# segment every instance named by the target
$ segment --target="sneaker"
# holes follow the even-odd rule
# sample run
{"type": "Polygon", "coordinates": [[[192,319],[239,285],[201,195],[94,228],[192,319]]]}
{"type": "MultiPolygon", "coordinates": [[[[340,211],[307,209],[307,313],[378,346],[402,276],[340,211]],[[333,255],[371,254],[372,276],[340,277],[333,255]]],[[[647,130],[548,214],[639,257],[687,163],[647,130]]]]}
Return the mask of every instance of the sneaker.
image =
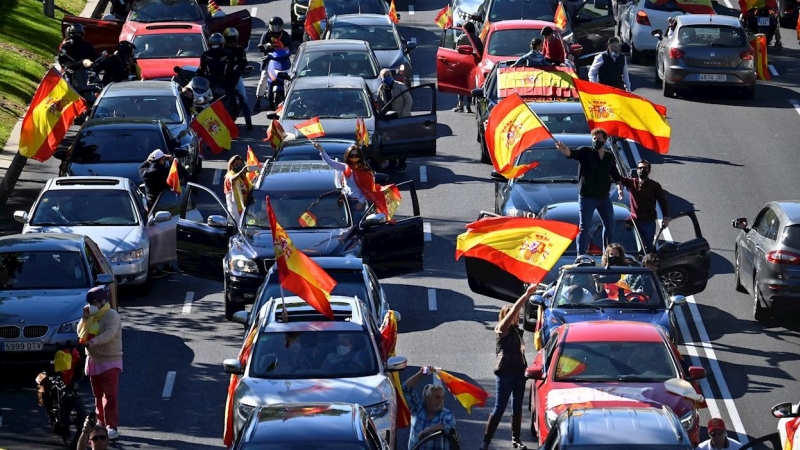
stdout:
{"type": "Polygon", "coordinates": [[[108,436],[109,440],[115,440],[119,438],[119,433],[117,429],[114,429],[109,427],[107,428],[108,436]]]}
{"type": "Polygon", "coordinates": [[[464,112],[464,110],[462,106],[458,106],[454,108],[451,110],[454,112],[460,113],[464,112]]]}
{"type": "Polygon", "coordinates": [[[157,279],[165,277],[169,274],[159,269],[152,269],[150,273],[150,278],[155,279],[157,279]]]}

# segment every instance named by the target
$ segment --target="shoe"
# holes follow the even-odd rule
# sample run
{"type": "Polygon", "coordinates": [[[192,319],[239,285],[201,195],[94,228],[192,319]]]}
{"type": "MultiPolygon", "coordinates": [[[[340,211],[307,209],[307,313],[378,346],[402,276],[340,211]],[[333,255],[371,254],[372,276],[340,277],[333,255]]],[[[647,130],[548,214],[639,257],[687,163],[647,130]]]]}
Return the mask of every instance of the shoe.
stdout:
{"type": "Polygon", "coordinates": [[[783,49],[783,46],[781,42],[780,41],[776,41],[774,45],[775,48],[778,49],[783,49]]]}
{"type": "Polygon", "coordinates": [[[466,109],[466,113],[471,113],[473,112],[469,106],[467,106],[466,109]]]}
{"type": "Polygon", "coordinates": [[[118,430],[109,427],[107,428],[108,436],[109,440],[114,440],[118,439],[120,435],[119,434],[118,430]]]}
{"type": "Polygon", "coordinates": [[[150,278],[155,279],[163,278],[167,276],[169,274],[159,269],[152,269],[150,273],[150,278]]]}
{"type": "Polygon", "coordinates": [[[452,109],[453,112],[461,113],[465,111],[464,110],[462,106],[458,106],[452,109]]]}
{"type": "Polygon", "coordinates": [[[253,110],[254,113],[257,113],[261,111],[261,99],[260,97],[256,100],[253,110]]]}
{"type": "Polygon", "coordinates": [[[170,264],[165,264],[162,268],[161,270],[166,273],[169,274],[173,274],[178,273],[178,270],[170,264]]]}

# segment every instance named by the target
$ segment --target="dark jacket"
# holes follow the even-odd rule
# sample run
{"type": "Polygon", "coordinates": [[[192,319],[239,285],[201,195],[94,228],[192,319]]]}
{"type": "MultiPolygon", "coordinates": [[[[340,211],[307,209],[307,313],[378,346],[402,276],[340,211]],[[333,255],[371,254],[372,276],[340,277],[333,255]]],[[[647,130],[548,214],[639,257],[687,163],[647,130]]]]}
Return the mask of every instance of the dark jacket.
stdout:
{"type": "Polygon", "coordinates": [[[131,66],[126,59],[117,53],[116,53],[100,61],[93,67],[96,72],[104,72],[102,80],[103,87],[113,82],[121,82],[126,81],[131,73],[131,66]]]}
{"type": "Polygon", "coordinates": [[[88,42],[84,40],[80,40],[76,41],[68,38],[62,45],[61,49],[65,50],[67,57],[59,56],[59,63],[63,64],[76,63],[83,61],[84,59],[88,59],[93,62],[99,58],[99,55],[95,48],[88,42]]]}
{"type": "Polygon", "coordinates": [[[638,178],[622,177],[617,181],[628,189],[630,194],[631,211],[631,215],[634,219],[654,221],[658,219],[656,208],[656,201],[661,207],[663,217],[669,218],[669,209],[664,191],[659,183],[648,178],[643,182],[638,178]]]}
{"type": "Polygon", "coordinates": [[[278,38],[274,38],[268,30],[267,32],[263,33],[258,44],[258,48],[262,49],[264,54],[268,53],[269,50],[266,49],[267,44],[273,43],[273,47],[278,41],[284,47],[289,49],[291,52],[291,39],[290,34],[283,30],[281,34],[278,38]]]}
{"type": "MultiPolygon", "coordinates": [[[[152,208],[161,192],[169,188],[166,182],[170,169],[171,161],[163,165],[156,162],[145,161],[139,168],[139,173],[145,187],[145,195],[148,212],[152,208]]],[[[179,176],[182,180],[188,178],[188,173],[182,164],[178,164],[178,170],[179,176]]]]}
{"type": "Polygon", "coordinates": [[[612,180],[617,183],[621,178],[617,168],[616,160],[614,156],[610,151],[606,151],[601,161],[596,151],[590,147],[583,146],[576,149],[572,149],[569,158],[579,161],[579,193],[581,197],[598,198],[603,199],[608,197],[612,180]]]}
{"type": "Polygon", "coordinates": [[[232,91],[235,87],[238,81],[238,76],[235,75],[236,59],[236,55],[232,52],[224,48],[208,50],[201,55],[200,64],[197,75],[204,77],[208,80],[212,87],[221,86],[227,91],[232,91]]]}
{"type": "Polygon", "coordinates": [[[233,47],[226,47],[226,49],[232,52],[235,56],[235,63],[233,71],[234,76],[242,77],[244,70],[248,65],[245,48],[239,45],[237,45],[233,47]]]}
{"type": "Polygon", "coordinates": [[[602,53],[603,63],[598,72],[598,80],[600,83],[620,89],[625,89],[625,85],[623,77],[626,60],[624,56],[620,56],[615,59],[611,57],[610,53],[608,51],[603,54],[602,53]]]}

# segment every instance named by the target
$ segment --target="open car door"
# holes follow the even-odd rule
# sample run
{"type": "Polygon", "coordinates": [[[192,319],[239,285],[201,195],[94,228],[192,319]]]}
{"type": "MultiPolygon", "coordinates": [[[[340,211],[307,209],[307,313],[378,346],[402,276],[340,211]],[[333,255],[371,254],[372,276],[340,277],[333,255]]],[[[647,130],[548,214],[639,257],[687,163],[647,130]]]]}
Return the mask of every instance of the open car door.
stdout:
{"type": "Polygon", "coordinates": [[[194,276],[223,281],[223,260],[227,252],[229,239],[233,234],[238,232],[237,226],[221,200],[210,190],[200,185],[189,182],[186,187],[181,205],[176,234],[177,258],[180,271],[194,276]]]}
{"type": "MultiPolygon", "coordinates": [[[[157,266],[166,263],[170,263],[176,261],[176,227],[180,216],[180,212],[183,196],[168,189],[165,189],[159,195],[147,217],[147,231],[150,242],[150,250],[151,266],[157,266]],[[162,222],[156,222],[155,219],[156,214],[162,211],[167,212],[172,216],[169,220],[162,222]]],[[[186,193],[186,186],[183,186],[183,192],[186,193]]]]}
{"type": "Polygon", "coordinates": [[[661,260],[658,273],[667,290],[673,293],[687,296],[697,294],[705,289],[709,277],[711,253],[708,241],[702,236],[698,220],[693,210],[671,217],[668,228],[659,232],[656,237],[656,244],[655,249],[661,260]]]}
{"type": "MultiPolygon", "coordinates": [[[[608,46],[607,42],[615,33],[615,22],[613,14],[609,14],[607,10],[600,8],[590,2],[586,2],[577,12],[574,17],[570,17],[573,33],[573,38],[574,42],[584,46],[580,56],[589,55],[593,53],[606,51],[608,46]]],[[[576,58],[577,65],[581,65],[592,64],[594,57],[590,58],[576,58]]]]}
{"type": "Polygon", "coordinates": [[[239,33],[239,39],[238,43],[247,50],[252,32],[252,19],[247,9],[243,9],[235,12],[228,13],[220,17],[212,17],[208,19],[208,28],[211,33],[223,33],[225,29],[231,27],[236,29],[239,33]]]}
{"type": "Polygon", "coordinates": [[[65,16],[62,20],[62,34],[66,39],[66,31],[71,24],[79,24],[83,25],[85,31],[84,40],[90,43],[96,48],[98,52],[106,51],[110,54],[116,51],[123,23],[116,21],[103,20],[74,16],[65,16]]]}
{"type": "Polygon", "coordinates": [[[391,109],[395,96],[377,113],[376,122],[379,155],[384,159],[401,159],[417,157],[428,157],[436,155],[437,128],[437,95],[434,83],[430,83],[409,88],[406,92],[410,93],[413,103],[411,116],[386,118],[386,115],[391,109]]]}
{"type": "Polygon", "coordinates": [[[456,40],[465,32],[460,28],[450,28],[443,31],[442,38],[436,56],[436,66],[438,90],[444,92],[467,96],[471,96],[471,91],[474,87],[475,80],[474,73],[480,60],[479,54],[475,53],[474,46],[462,46],[461,51],[456,45],[456,40]]]}

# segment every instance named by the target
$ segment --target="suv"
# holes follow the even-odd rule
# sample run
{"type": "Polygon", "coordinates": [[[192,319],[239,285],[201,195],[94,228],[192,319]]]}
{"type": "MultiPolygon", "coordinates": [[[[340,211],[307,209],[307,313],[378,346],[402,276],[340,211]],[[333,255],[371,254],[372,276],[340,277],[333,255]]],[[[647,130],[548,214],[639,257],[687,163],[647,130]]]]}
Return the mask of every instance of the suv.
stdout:
{"type": "Polygon", "coordinates": [[[402,371],[408,363],[405,357],[391,357],[383,361],[380,350],[380,332],[366,305],[357,298],[333,295],[329,301],[335,317],[332,321],[315,310],[303,300],[295,296],[274,299],[266,303],[256,314],[254,339],[251,355],[243,366],[238,359],[225,359],[225,372],[241,376],[233,394],[234,432],[239,435],[254,408],[282,403],[317,401],[335,402],[344,401],[362,405],[374,422],[379,434],[394,448],[397,399],[390,372],[402,371]],[[346,354],[342,348],[350,348],[346,354]]]}

